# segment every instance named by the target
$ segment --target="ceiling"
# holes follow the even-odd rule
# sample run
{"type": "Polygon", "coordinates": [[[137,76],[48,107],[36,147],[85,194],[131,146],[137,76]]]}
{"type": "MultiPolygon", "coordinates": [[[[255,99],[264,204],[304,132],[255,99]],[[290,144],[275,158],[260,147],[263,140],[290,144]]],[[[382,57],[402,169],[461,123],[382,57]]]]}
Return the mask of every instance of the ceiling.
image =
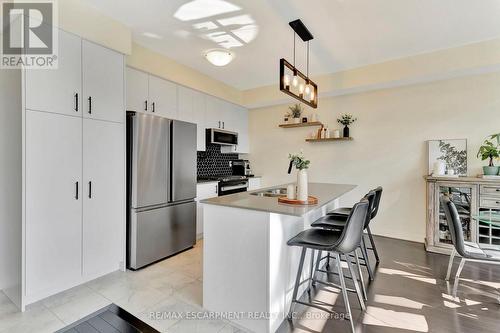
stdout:
{"type": "MultiPolygon", "coordinates": [[[[300,18],[315,37],[310,43],[310,75],[326,74],[366,65],[500,37],[500,0],[267,0],[149,0],[145,1],[129,0],[83,0],[98,10],[132,28],[135,42],[152,49],[238,89],[247,89],[277,83],[278,77],[278,60],[283,57],[291,61],[293,53],[293,33],[287,22],[300,18]],[[233,62],[224,67],[214,67],[203,58],[204,51],[222,46],[230,48],[235,55],[233,62]]],[[[305,45],[297,37],[297,62],[299,69],[305,72],[305,45]]]]}

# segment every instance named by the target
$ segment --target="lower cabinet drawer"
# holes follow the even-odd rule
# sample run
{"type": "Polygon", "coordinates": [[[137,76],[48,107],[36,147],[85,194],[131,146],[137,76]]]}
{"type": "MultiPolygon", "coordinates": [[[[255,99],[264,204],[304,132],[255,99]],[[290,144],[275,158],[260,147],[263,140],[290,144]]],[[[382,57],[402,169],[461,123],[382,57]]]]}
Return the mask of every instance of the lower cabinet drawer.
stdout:
{"type": "Polygon", "coordinates": [[[497,195],[500,199],[500,186],[490,185],[481,185],[480,189],[480,193],[483,197],[483,195],[488,196],[493,196],[497,197],[497,195]]]}
{"type": "Polygon", "coordinates": [[[489,208],[500,208],[500,197],[498,198],[485,197],[481,197],[480,200],[480,207],[489,208]]]}

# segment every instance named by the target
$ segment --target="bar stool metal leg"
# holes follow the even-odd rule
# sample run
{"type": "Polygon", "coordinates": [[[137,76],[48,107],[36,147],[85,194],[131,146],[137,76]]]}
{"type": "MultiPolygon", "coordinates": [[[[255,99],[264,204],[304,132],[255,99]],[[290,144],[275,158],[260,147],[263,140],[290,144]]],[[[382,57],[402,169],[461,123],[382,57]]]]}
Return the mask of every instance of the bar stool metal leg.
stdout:
{"type": "Polygon", "coordinates": [[[366,302],[367,298],[367,294],[363,276],[360,263],[359,261],[358,250],[360,249],[356,249],[354,253],[355,255],[355,259],[358,271],[361,287],[361,289],[363,293],[363,297],[366,302]]]}
{"type": "Polygon", "coordinates": [[[296,280],[292,297],[292,299],[288,316],[288,319],[292,319],[292,316],[295,303],[297,300],[298,289],[300,284],[301,277],[304,263],[307,248],[303,247],[302,249],[300,261],[297,273],[296,280]]]}
{"type": "Polygon", "coordinates": [[[360,289],[359,283],[358,282],[358,278],[356,275],[355,271],[354,271],[351,259],[349,255],[347,255],[346,258],[347,264],[354,286],[359,303],[362,310],[365,311],[366,307],[364,301],[364,297],[360,289]]]}
{"type": "Polygon", "coordinates": [[[372,248],[373,251],[376,259],[376,262],[377,264],[381,262],[380,261],[377,249],[376,250],[376,246],[369,226],[368,225],[366,229],[370,240],[370,241],[372,248]]]}
{"type": "Polygon", "coordinates": [[[342,269],[342,265],[340,257],[340,254],[336,253],[335,252],[335,257],[337,265],[341,287],[345,305],[345,307],[350,324],[352,333],[354,333],[355,332],[353,320],[350,306],[344,277],[342,269]]]}
{"type": "Polygon", "coordinates": [[[366,265],[369,276],[370,281],[373,281],[374,279],[372,270],[369,262],[368,253],[367,251],[365,241],[363,236],[361,239],[361,243],[360,247],[364,258],[364,261],[366,265]]]}
{"type": "Polygon", "coordinates": [[[308,292],[310,297],[310,295],[311,289],[313,285],[313,281],[315,270],[315,262],[314,258],[315,254],[315,250],[311,248],[310,270],[310,279],[308,285],[308,292]]]}
{"type": "Polygon", "coordinates": [[[318,251],[318,255],[317,258],[314,272],[312,282],[312,286],[316,286],[316,281],[315,283],[316,278],[316,274],[318,271],[320,267],[320,263],[322,258],[322,251],[318,251]]]}

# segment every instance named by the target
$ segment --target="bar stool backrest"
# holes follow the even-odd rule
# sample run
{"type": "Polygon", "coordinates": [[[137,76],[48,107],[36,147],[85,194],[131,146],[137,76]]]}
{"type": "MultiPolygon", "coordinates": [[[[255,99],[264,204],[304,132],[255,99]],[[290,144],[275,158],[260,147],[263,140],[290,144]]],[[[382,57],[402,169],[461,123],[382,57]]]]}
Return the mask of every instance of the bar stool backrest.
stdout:
{"type": "MultiPolygon", "coordinates": [[[[372,190],[370,190],[364,197],[364,199],[367,199],[369,203],[368,212],[372,212],[373,211],[376,199],[376,192],[372,190]]],[[[368,213],[365,221],[364,228],[366,228],[369,224],[371,220],[371,215],[372,214],[368,213]]]]}
{"type": "Polygon", "coordinates": [[[440,201],[445,213],[448,226],[451,236],[452,242],[457,252],[463,257],[469,257],[465,249],[465,243],[462,226],[458,212],[455,205],[448,197],[443,196],[440,201]]]}
{"type": "Polygon", "coordinates": [[[362,235],[367,217],[370,203],[365,197],[362,200],[354,205],[343,229],[343,231],[337,244],[335,247],[335,250],[341,253],[350,253],[354,251],[360,244],[362,235]]]}
{"type": "Polygon", "coordinates": [[[375,217],[377,214],[379,207],[381,197],[383,190],[384,189],[380,186],[375,189],[371,190],[374,191],[376,194],[372,212],[371,213],[371,219],[375,218],[375,217]]]}

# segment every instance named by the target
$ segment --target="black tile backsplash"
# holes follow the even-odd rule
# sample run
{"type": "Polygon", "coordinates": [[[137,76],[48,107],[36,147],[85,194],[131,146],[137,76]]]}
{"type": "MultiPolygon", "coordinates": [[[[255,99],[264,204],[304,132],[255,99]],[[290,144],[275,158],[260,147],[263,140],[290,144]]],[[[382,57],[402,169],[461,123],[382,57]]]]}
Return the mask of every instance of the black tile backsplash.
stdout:
{"type": "Polygon", "coordinates": [[[221,154],[221,146],[213,144],[208,144],[205,151],[197,151],[197,178],[204,178],[218,176],[224,176],[232,174],[232,169],[229,164],[229,161],[234,160],[239,158],[239,155],[234,153],[226,154],[221,154]]]}

